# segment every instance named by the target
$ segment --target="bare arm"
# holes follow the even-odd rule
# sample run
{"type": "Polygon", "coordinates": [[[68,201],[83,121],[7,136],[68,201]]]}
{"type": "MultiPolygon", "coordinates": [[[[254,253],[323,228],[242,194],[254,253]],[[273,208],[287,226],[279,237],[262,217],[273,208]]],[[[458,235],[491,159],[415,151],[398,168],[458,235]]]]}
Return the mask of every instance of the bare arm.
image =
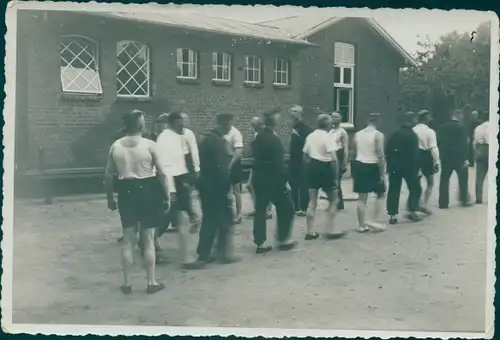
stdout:
{"type": "Polygon", "coordinates": [[[108,202],[114,202],[114,197],[113,186],[114,176],[117,174],[116,167],[113,157],[113,147],[112,145],[108,154],[107,161],[105,169],[105,181],[106,195],[108,202]]]}
{"type": "Polygon", "coordinates": [[[162,164],[159,158],[158,153],[156,149],[156,144],[155,146],[154,144],[150,146],[150,151],[153,161],[153,163],[155,167],[157,172],[157,176],[160,181],[166,197],[168,201],[170,197],[170,191],[167,178],[162,164]]]}
{"type": "Polygon", "coordinates": [[[198,173],[200,170],[200,166],[199,151],[196,139],[193,133],[191,131],[189,141],[190,139],[190,149],[191,155],[193,159],[193,164],[195,172],[198,173]]]}
{"type": "Polygon", "coordinates": [[[375,138],[376,146],[376,150],[378,158],[378,164],[381,177],[383,179],[386,171],[386,165],[384,147],[384,136],[381,132],[377,132],[377,134],[375,138]]]}

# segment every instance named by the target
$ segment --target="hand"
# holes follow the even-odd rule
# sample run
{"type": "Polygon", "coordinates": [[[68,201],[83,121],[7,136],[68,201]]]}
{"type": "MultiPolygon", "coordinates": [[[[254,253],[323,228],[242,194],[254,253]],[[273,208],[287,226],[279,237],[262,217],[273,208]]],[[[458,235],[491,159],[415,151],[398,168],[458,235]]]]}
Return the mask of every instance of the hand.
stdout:
{"type": "Polygon", "coordinates": [[[433,172],[436,173],[438,173],[440,170],[440,165],[441,164],[437,163],[435,164],[434,164],[433,168],[433,172]]]}
{"type": "Polygon", "coordinates": [[[469,162],[470,161],[466,160],[464,162],[464,166],[463,164],[464,168],[470,167],[469,166],[469,162]]]}
{"type": "Polygon", "coordinates": [[[380,183],[385,183],[385,176],[381,176],[380,179],[380,183]]]}
{"type": "Polygon", "coordinates": [[[117,203],[113,198],[112,200],[108,200],[107,205],[109,210],[113,211],[117,210],[117,203]]]}

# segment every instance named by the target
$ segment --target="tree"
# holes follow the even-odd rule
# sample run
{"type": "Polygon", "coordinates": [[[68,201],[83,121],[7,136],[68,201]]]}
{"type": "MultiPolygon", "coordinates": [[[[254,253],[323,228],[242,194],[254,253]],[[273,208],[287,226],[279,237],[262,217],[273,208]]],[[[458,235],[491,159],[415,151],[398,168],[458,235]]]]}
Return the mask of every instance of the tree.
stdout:
{"type": "Polygon", "coordinates": [[[403,111],[417,111],[421,109],[427,109],[432,112],[438,125],[448,119],[450,113],[455,109],[462,109],[467,113],[473,110],[488,112],[489,104],[490,62],[490,28],[489,23],[483,23],[477,29],[474,39],[467,33],[461,34],[455,31],[442,37],[439,42],[433,44],[428,37],[424,37],[419,43],[419,49],[416,54],[416,59],[420,66],[401,70],[400,76],[399,109],[403,111]]]}

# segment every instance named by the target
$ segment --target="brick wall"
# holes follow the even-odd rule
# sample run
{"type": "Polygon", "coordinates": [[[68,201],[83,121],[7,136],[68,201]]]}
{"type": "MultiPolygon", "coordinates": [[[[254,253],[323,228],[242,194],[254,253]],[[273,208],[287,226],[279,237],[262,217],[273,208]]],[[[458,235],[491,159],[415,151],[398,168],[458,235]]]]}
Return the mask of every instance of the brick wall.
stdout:
{"type": "MultiPolygon", "coordinates": [[[[212,124],[214,111],[230,111],[236,115],[236,127],[242,131],[247,146],[252,136],[250,118],[274,106],[282,107],[285,113],[299,98],[300,74],[295,63],[299,47],[205,33],[195,33],[180,29],[74,14],[50,12],[19,11],[19,52],[26,55],[18,65],[18,79],[25,79],[18,84],[18,104],[16,108],[19,149],[16,161],[20,169],[37,168],[37,149],[41,146],[46,150],[48,167],[56,168],[103,167],[109,146],[116,130],[120,129],[120,117],[123,112],[137,108],[146,111],[149,123],[158,115],[173,108],[181,109],[190,114],[193,129],[198,135],[212,124]],[[60,86],[60,36],[72,34],[85,36],[98,42],[100,73],[103,91],[103,97],[80,98],[68,97],[61,94],[60,86]],[[150,46],[152,98],[145,100],[124,100],[116,97],[116,43],[121,40],[138,40],[150,46]],[[200,81],[194,84],[178,83],[175,50],[180,47],[191,48],[199,51],[200,81]],[[212,51],[232,53],[233,57],[233,81],[231,86],[217,86],[212,83],[212,51]],[[263,57],[264,85],[261,89],[244,87],[244,54],[255,54],[263,57]],[[274,57],[285,57],[291,61],[292,84],[289,88],[274,88],[272,84],[273,72],[273,61],[274,57]]],[[[288,143],[289,130],[286,113],[279,131],[284,143],[288,143]]]]}

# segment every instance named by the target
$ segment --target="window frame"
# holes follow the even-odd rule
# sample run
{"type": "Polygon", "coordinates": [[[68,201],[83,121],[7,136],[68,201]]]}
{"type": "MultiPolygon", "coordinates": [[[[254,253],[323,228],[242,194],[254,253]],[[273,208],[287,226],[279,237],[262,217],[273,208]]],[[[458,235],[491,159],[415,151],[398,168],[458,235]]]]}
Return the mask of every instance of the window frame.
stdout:
{"type": "Polygon", "coordinates": [[[334,66],[333,72],[334,94],[334,109],[340,112],[340,107],[339,99],[340,97],[337,93],[338,89],[348,89],[350,93],[349,98],[349,104],[348,121],[342,121],[342,123],[347,124],[354,124],[354,105],[355,87],[356,49],[356,45],[342,42],[334,42],[334,66]],[[342,62],[336,59],[335,52],[337,44],[347,45],[352,46],[353,50],[353,59],[351,63],[342,62]],[[344,78],[346,69],[349,69],[351,73],[351,83],[345,83],[344,78]],[[338,82],[335,79],[335,69],[339,67],[340,73],[340,78],[338,82]]]}
{"type": "Polygon", "coordinates": [[[189,48],[176,48],[176,61],[177,73],[180,70],[181,75],[177,74],[176,78],[183,80],[199,80],[199,54],[196,50],[189,48]],[[183,75],[183,66],[184,64],[188,65],[188,69],[191,69],[189,65],[193,65],[194,75],[195,76],[183,75]],[[183,53],[184,49],[188,51],[188,61],[184,63],[183,57],[183,53]],[[191,57],[195,61],[191,62],[191,57]],[[180,56],[180,61],[179,59],[180,56]]]}
{"type": "Polygon", "coordinates": [[[232,73],[232,66],[233,58],[232,54],[225,52],[212,52],[212,80],[218,82],[231,82],[233,74],[232,73]],[[223,69],[227,68],[228,72],[228,79],[220,78],[218,76],[219,69],[220,69],[223,76],[224,72],[223,69]],[[222,63],[220,66],[218,63],[218,59],[219,55],[222,55],[222,63]],[[228,64],[226,66],[224,63],[224,56],[228,56],[227,57],[228,64]]]}
{"type": "MultiPolygon", "coordinates": [[[[151,49],[149,45],[141,41],[135,40],[121,40],[116,43],[116,60],[117,64],[116,77],[116,86],[117,84],[116,92],[117,98],[130,99],[138,99],[151,98],[151,49]],[[118,92],[122,89],[126,89],[125,85],[130,81],[137,72],[132,75],[124,68],[134,59],[130,58],[130,61],[125,64],[120,66],[118,62],[118,58],[119,54],[118,49],[120,43],[126,43],[130,44],[133,43],[146,49],[146,60],[145,65],[147,73],[146,72],[147,80],[147,94],[143,95],[131,94],[121,94],[118,92]],[[121,70],[125,70],[128,74],[130,78],[126,83],[118,85],[118,74],[121,70]]],[[[122,53],[123,51],[126,49],[122,49],[122,53]]],[[[139,70],[143,69],[141,67],[139,70]]]]}
{"type": "Polygon", "coordinates": [[[275,58],[274,60],[273,73],[274,74],[273,83],[274,86],[290,86],[291,82],[290,81],[290,62],[288,59],[284,58],[275,58]],[[281,60],[282,66],[284,61],[286,64],[286,68],[284,69],[278,70],[277,65],[279,60],[280,62],[281,60]],[[278,74],[281,74],[281,80],[283,80],[283,76],[285,73],[286,77],[286,83],[282,82],[278,82],[278,74]]]}
{"type": "Polygon", "coordinates": [[[263,74],[262,61],[262,57],[254,55],[246,55],[245,57],[244,78],[244,82],[245,84],[254,85],[263,84],[263,74]],[[257,60],[259,61],[259,68],[257,69],[253,67],[254,68],[249,68],[249,58],[252,58],[254,61],[257,60]],[[259,76],[259,80],[258,81],[252,80],[254,81],[248,81],[248,77],[250,70],[252,73],[254,77],[256,71],[259,76]]]}
{"type": "MultiPolygon", "coordinates": [[[[59,45],[60,49],[59,54],[60,62],[64,61],[63,60],[63,51],[74,41],[82,41],[90,46],[94,48],[94,56],[87,52],[93,59],[95,66],[95,70],[91,70],[95,72],[95,78],[91,80],[97,79],[98,91],[87,91],[83,90],[75,91],[65,90],[64,81],[63,82],[64,77],[63,66],[60,66],[60,85],[61,93],[68,95],[96,96],[102,96],[103,94],[102,80],[100,74],[100,66],[99,49],[99,45],[97,41],[86,36],[80,35],[62,35],[60,38],[60,43],[59,45]],[[64,40],[71,40],[71,42],[63,47],[64,40]]],[[[77,78],[81,75],[76,75],[78,76],[70,82],[70,86],[77,78]]],[[[83,50],[77,55],[74,56],[79,59],[83,62],[78,56],[83,52],[83,50]]],[[[89,64],[86,64],[84,70],[87,70],[89,64]]],[[[68,65],[72,64],[66,60],[64,60],[68,65]]],[[[72,62],[77,59],[73,59],[72,62]]],[[[86,85],[88,86],[91,82],[86,85]]]]}

